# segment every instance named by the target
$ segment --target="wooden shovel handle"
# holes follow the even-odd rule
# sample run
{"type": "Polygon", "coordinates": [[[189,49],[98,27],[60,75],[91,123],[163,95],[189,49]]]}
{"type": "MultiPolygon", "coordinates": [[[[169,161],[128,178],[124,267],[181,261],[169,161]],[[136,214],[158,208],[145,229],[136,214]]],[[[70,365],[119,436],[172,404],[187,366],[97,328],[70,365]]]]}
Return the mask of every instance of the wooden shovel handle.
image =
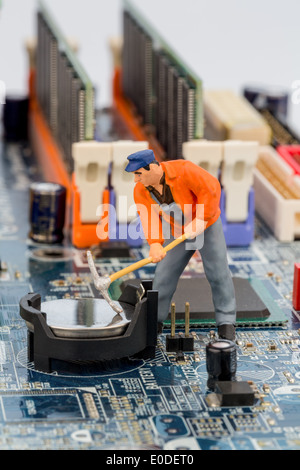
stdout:
{"type": "Polygon", "coordinates": [[[167,252],[169,251],[179,244],[186,240],[189,236],[190,235],[185,233],[179,237],[165,247],[164,246],[164,251],[167,252]]]}
{"type": "MultiPolygon", "coordinates": [[[[113,282],[123,276],[143,267],[144,266],[151,263],[153,258],[149,257],[141,260],[137,262],[132,264],[125,268],[109,276],[109,277],[112,283],[113,282]]],[[[183,234],[183,235],[179,237],[165,247],[164,246],[164,251],[167,252],[174,248],[176,246],[184,241],[188,238],[188,234],[183,234]]]]}

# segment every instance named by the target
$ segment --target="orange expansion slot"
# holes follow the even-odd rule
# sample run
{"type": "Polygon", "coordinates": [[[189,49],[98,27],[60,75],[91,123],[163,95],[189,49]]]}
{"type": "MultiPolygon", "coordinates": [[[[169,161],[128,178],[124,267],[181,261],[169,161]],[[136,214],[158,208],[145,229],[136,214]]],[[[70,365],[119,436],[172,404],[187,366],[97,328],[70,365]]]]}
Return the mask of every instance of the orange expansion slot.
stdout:
{"type": "MultiPolygon", "coordinates": [[[[35,70],[31,68],[29,78],[29,87],[30,107],[29,128],[31,143],[46,181],[58,183],[66,187],[67,191],[67,216],[66,225],[69,226],[69,214],[72,213],[72,242],[75,247],[80,248],[87,248],[94,244],[99,244],[100,242],[96,232],[98,224],[82,224],[80,218],[80,193],[76,185],[74,174],[71,178],[65,167],[60,149],[52,135],[48,125],[44,117],[36,96],[35,89],[35,70]]],[[[117,68],[114,73],[113,82],[113,102],[114,106],[130,131],[134,139],[141,141],[149,141],[149,146],[155,153],[156,157],[159,161],[163,160],[164,151],[157,141],[141,126],[140,119],[134,115],[130,102],[123,96],[120,84],[121,74],[121,70],[117,68]]],[[[103,199],[103,204],[109,204],[109,191],[104,189],[102,197],[103,199]]],[[[105,210],[101,220],[105,219],[105,210]]]]}
{"type": "Polygon", "coordinates": [[[64,165],[60,150],[52,136],[51,132],[47,124],[39,105],[34,89],[35,74],[34,70],[31,70],[29,80],[29,104],[29,130],[31,143],[46,181],[60,184],[66,187],[67,193],[67,203],[70,208],[72,191],[70,178],[64,165]]]}
{"type": "MultiPolygon", "coordinates": [[[[96,232],[97,224],[82,224],[80,218],[80,194],[74,181],[74,174],[71,178],[66,169],[61,152],[53,137],[48,125],[44,117],[36,96],[35,89],[35,71],[31,69],[29,77],[29,95],[30,99],[29,118],[29,130],[31,143],[35,154],[46,181],[60,184],[66,187],[67,192],[66,227],[70,227],[71,212],[72,214],[72,243],[78,248],[85,248],[100,242],[96,232]]],[[[109,191],[103,191],[103,202],[109,203],[109,191]]]]}
{"type": "Polygon", "coordinates": [[[132,134],[136,140],[149,142],[149,147],[154,151],[156,158],[160,161],[164,160],[164,151],[159,143],[151,133],[147,131],[147,127],[141,127],[141,119],[137,116],[134,115],[132,104],[125,98],[122,92],[121,87],[121,73],[122,73],[120,68],[116,68],[114,72],[113,83],[113,102],[114,106],[125,123],[127,127],[132,134]]]}
{"type": "MultiPolygon", "coordinates": [[[[100,239],[97,235],[97,224],[93,223],[89,224],[88,223],[82,224],[80,218],[80,194],[75,183],[75,178],[73,174],[73,221],[72,240],[72,244],[78,248],[87,248],[93,245],[96,245],[100,243],[100,239]]],[[[108,216],[108,207],[110,200],[110,195],[109,190],[105,189],[102,195],[102,199],[103,209],[102,220],[107,220],[108,216]]],[[[102,241],[108,241],[108,227],[104,226],[103,229],[107,235],[100,237],[102,241]]],[[[99,216],[99,223],[101,219],[99,216]]]]}

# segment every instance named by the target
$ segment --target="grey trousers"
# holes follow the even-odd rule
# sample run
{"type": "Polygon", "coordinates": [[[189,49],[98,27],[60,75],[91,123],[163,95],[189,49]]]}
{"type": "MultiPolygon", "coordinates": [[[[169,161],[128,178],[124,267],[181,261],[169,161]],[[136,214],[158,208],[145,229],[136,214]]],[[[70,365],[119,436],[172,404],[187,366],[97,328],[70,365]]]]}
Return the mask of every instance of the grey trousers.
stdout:
{"type": "MultiPolygon", "coordinates": [[[[215,318],[217,326],[227,323],[230,324],[235,324],[236,318],[236,306],[235,293],[231,273],[228,266],[227,255],[227,250],[221,220],[220,217],[215,223],[206,229],[200,237],[204,237],[203,243],[195,246],[203,246],[199,250],[201,254],[205,274],[211,288],[213,302],[215,310],[215,318]]],[[[169,312],[171,301],[182,273],[195,251],[194,249],[187,249],[186,244],[192,241],[187,241],[178,245],[173,249],[168,252],[164,259],[157,264],[153,285],[153,289],[158,291],[158,321],[162,322],[167,319],[169,312]]],[[[165,242],[165,246],[172,241],[172,239],[165,242]]]]}

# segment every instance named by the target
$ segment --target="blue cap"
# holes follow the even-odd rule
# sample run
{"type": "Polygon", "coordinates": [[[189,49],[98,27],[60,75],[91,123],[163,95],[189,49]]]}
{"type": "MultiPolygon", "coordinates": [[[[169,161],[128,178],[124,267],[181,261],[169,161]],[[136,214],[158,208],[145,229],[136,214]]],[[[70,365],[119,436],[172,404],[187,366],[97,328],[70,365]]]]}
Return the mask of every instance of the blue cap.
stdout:
{"type": "Polygon", "coordinates": [[[152,162],[155,158],[153,151],[149,149],[139,151],[132,154],[127,157],[129,161],[128,165],[126,166],[125,171],[129,172],[133,172],[139,169],[144,167],[152,162]]]}

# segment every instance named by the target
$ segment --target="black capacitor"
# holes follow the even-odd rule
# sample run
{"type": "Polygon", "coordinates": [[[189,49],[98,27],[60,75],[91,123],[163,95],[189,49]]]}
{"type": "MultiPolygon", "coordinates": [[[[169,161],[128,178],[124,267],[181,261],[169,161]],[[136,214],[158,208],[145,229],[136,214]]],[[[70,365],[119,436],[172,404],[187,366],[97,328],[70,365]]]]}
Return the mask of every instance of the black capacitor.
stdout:
{"type": "Polygon", "coordinates": [[[66,198],[66,189],[65,187],[55,183],[43,182],[36,182],[31,184],[30,189],[30,209],[29,213],[31,230],[30,229],[29,237],[36,242],[48,244],[60,243],[64,237],[63,231],[65,220],[66,198]]]}
{"type": "Polygon", "coordinates": [[[250,86],[244,88],[243,93],[244,97],[257,109],[265,108],[266,106],[266,99],[265,90],[259,87],[250,87],[250,86]]]}
{"type": "Polygon", "coordinates": [[[237,356],[236,347],[235,343],[229,340],[224,339],[220,339],[215,341],[210,342],[206,347],[206,366],[208,374],[207,386],[211,389],[214,389],[215,382],[220,381],[231,381],[235,380],[235,376],[237,368],[237,356]]]}
{"type": "Polygon", "coordinates": [[[29,98],[26,96],[6,96],[5,103],[3,109],[3,121],[4,137],[5,141],[10,142],[28,141],[28,120],[29,98]]]}
{"type": "Polygon", "coordinates": [[[278,87],[265,87],[267,88],[259,87],[249,86],[244,88],[243,93],[244,97],[258,110],[267,109],[276,116],[280,116],[287,117],[288,113],[288,106],[289,96],[288,92],[278,87]]]}
{"type": "Polygon", "coordinates": [[[266,105],[267,109],[276,116],[281,116],[285,118],[287,118],[288,114],[288,104],[289,96],[286,92],[278,90],[270,90],[267,92],[266,99],[266,105]]]}

